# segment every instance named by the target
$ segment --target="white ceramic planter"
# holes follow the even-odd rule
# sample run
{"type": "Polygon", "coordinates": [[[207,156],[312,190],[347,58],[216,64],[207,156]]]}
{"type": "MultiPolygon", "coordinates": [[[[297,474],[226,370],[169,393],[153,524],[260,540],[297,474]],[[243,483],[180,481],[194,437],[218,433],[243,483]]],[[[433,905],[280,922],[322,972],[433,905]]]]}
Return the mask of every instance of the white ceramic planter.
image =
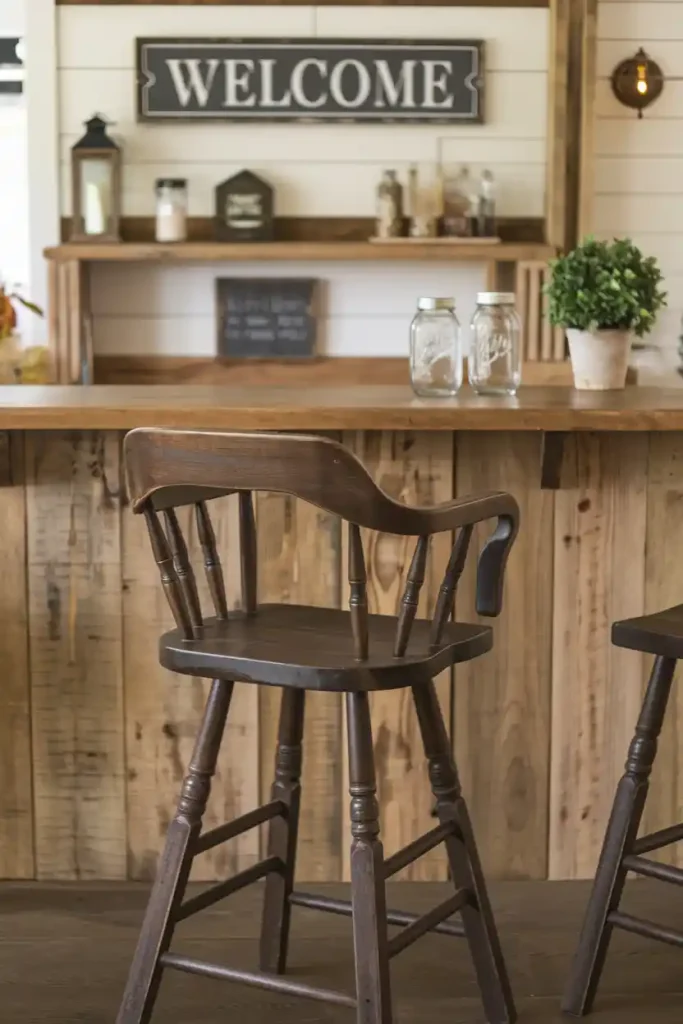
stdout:
{"type": "Polygon", "coordinates": [[[577,390],[602,390],[623,389],[625,385],[632,340],[632,335],[629,331],[611,330],[582,331],[578,329],[566,328],[575,386],[577,390]]]}

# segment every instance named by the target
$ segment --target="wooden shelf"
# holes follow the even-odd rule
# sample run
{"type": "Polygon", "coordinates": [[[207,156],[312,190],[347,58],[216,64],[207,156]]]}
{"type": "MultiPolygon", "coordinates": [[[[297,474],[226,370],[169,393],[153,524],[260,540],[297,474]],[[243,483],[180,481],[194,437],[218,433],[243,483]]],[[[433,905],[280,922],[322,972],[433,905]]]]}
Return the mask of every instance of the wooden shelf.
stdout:
{"type": "Polygon", "coordinates": [[[396,261],[516,262],[526,260],[548,260],[556,254],[553,247],[543,243],[505,242],[487,245],[464,242],[440,245],[413,243],[402,245],[380,245],[367,242],[320,241],[300,242],[276,241],[255,243],[186,242],[173,244],[126,242],[116,243],[67,243],[46,249],[45,256],[49,260],[85,262],[112,262],[135,261],[147,262],[294,261],[396,261]]]}

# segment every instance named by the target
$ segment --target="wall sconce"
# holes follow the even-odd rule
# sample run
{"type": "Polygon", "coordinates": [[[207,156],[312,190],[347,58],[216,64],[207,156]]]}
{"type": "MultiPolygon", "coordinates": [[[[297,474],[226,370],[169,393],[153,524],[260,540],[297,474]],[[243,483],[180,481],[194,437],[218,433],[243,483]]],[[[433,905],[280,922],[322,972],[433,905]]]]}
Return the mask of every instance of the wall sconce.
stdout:
{"type": "Polygon", "coordinates": [[[641,47],[634,56],[623,61],[617,65],[612,74],[611,81],[613,91],[617,99],[624,105],[638,111],[638,118],[642,118],[642,111],[660,96],[664,86],[664,75],[659,65],[648,56],[641,47]]]}

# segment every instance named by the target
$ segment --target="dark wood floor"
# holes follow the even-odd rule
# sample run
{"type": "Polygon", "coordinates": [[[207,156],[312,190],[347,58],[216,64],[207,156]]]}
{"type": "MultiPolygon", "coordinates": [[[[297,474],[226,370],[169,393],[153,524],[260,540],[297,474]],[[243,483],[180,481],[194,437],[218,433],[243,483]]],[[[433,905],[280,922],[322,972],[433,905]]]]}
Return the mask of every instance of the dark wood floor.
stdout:
{"type": "MultiPolygon", "coordinates": [[[[145,888],[129,885],[88,886],[0,885],[0,1018],[3,1024],[113,1024],[146,894],[145,888]]],[[[559,999],[588,891],[585,883],[502,883],[492,891],[523,1024],[557,1024],[559,999]]],[[[599,1001],[591,1020],[598,1024],[679,1024],[683,1019],[683,951],[620,934],[615,938],[599,1001]]],[[[237,985],[167,972],[153,1024],[352,1024],[353,1011],[263,993],[237,985]]],[[[399,1024],[480,1024],[482,1017],[463,940],[430,935],[399,956],[391,965],[399,1024]]],[[[175,946],[197,956],[251,968],[255,963],[260,893],[253,888],[182,924],[175,946]]],[[[323,986],[351,989],[349,920],[295,908],[290,974],[323,986]]],[[[626,897],[631,911],[682,927],[683,903],[677,890],[643,881],[633,884],[626,897]]],[[[441,885],[395,885],[389,893],[391,906],[425,910],[444,893],[441,885]]],[[[339,894],[341,886],[324,888],[325,893],[339,894]]]]}

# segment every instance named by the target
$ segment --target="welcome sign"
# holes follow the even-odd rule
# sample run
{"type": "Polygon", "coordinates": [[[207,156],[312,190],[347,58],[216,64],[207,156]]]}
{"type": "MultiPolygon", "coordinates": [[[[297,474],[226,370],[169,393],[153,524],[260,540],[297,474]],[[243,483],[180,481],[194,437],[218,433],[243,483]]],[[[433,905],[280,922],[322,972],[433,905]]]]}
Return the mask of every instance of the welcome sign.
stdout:
{"type": "Polygon", "coordinates": [[[272,40],[195,39],[158,38],[137,40],[137,79],[138,119],[145,121],[177,120],[270,121],[326,121],[428,123],[483,122],[483,73],[484,45],[482,41],[272,40]]]}

